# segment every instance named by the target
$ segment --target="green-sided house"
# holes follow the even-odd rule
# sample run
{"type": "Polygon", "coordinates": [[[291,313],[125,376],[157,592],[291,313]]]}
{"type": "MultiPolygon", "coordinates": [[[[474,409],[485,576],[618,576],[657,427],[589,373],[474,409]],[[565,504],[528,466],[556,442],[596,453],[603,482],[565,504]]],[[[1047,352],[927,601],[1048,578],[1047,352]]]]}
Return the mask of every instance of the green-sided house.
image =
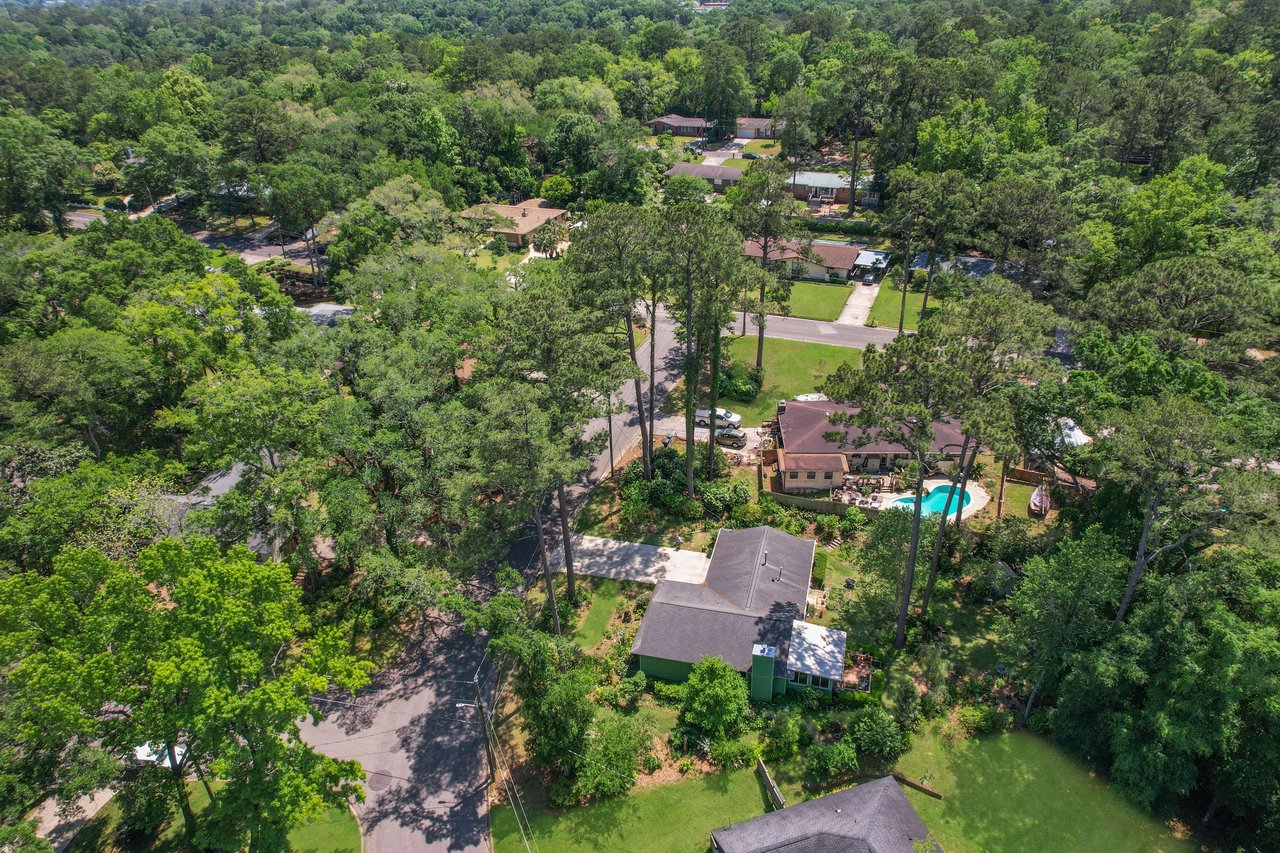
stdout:
{"type": "Polygon", "coordinates": [[[803,622],[816,543],[766,526],[742,530],[722,529],[718,535],[705,580],[701,584],[663,580],[657,584],[632,649],[646,675],[670,681],[683,681],[702,656],[719,657],[748,676],[753,700],[769,700],[788,690],[810,687],[828,691],[840,686],[844,674],[845,632],[803,622]]]}

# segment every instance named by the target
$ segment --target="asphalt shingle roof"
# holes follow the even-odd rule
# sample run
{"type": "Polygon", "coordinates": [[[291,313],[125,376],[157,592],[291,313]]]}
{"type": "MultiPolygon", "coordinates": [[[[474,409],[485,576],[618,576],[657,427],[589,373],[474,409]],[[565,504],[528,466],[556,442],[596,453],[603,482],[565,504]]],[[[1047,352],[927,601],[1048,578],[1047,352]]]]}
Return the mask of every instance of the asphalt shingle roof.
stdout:
{"type": "MultiPolygon", "coordinates": [[[[790,456],[794,454],[847,453],[904,453],[906,448],[891,436],[879,437],[853,425],[834,425],[828,418],[834,412],[857,414],[858,408],[827,401],[805,402],[792,400],[786,403],[786,410],[778,415],[782,449],[790,456]],[[827,438],[831,433],[845,436],[844,441],[832,441],[827,438]]],[[[957,421],[948,421],[934,423],[934,440],[931,448],[934,453],[958,454],[963,442],[961,426],[957,421]]]]}
{"type": "Polygon", "coordinates": [[[816,543],[765,526],[741,530],[721,529],[704,582],[700,584],[659,581],[632,648],[634,654],[696,664],[704,656],[718,656],[741,671],[750,668],[752,646],[759,643],[774,646],[783,672],[795,620],[803,619],[816,543]]]}
{"type": "Polygon", "coordinates": [[[928,837],[928,830],[916,814],[894,778],[887,776],[880,779],[792,806],[712,832],[713,846],[723,853],[913,853],[915,840],[928,837]]]}

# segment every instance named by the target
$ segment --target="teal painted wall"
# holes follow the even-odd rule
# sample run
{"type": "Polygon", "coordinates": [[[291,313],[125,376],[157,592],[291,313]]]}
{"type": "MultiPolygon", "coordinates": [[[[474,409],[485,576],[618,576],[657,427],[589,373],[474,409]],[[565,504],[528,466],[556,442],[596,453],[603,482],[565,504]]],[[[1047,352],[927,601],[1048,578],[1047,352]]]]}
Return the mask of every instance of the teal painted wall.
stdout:
{"type": "Polygon", "coordinates": [[[681,682],[687,680],[692,668],[692,664],[653,657],[637,655],[639,667],[649,677],[674,682],[681,682]]]}

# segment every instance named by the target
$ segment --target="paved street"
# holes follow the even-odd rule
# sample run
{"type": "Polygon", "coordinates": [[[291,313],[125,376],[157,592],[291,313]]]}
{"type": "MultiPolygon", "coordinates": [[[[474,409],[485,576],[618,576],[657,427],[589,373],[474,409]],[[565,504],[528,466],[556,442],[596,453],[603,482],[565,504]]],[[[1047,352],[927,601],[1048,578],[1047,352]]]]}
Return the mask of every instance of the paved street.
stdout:
{"type": "Polygon", "coordinates": [[[303,726],[303,739],[326,756],[360,761],[366,772],[366,802],[354,808],[365,834],[364,850],[370,853],[489,853],[487,792],[488,774],[481,721],[475,705],[477,689],[471,680],[477,672],[490,709],[497,674],[483,657],[484,639],[467,635],[458,624],[426,622],[418,627],[400,663],[376,675],[373,683],[354,698],[340,694],[318,704],[329,712],[323,723],[303,726]]]}
{"type": "MultiPolygon", "coordinates": [[[[850,347],[862,349],[872,342],[881,345],[892,341],[896,336],[896,329],[886,328],[870,328],[865,326],[817,321],[791,317],[767,316],[765,326],[765,336],[769,337],[850,347]]],[[[756,324],[749,316],[747,325],[749,334],[755,334],[756,324]]]]}

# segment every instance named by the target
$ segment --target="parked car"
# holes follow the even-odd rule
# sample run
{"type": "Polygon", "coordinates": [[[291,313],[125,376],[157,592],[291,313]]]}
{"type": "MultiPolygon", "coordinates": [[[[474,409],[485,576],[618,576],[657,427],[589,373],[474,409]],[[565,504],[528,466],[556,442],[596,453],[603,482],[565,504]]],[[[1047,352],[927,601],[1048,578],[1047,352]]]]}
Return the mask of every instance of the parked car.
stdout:
{"type": "Polygon", "coordinates": [[[746,152],[742,155],[744,159],[751,160],[758,159],[762,159],[762,155],[754,152],[746,152]]]}
{"type": "MultiPolygon", "coordinates": [[[[719,428],[727,427],[735,429],[741,427],[741,416],[726,409],[719,408],[715,409],[715,425],[719,428]]],[[[706,427],[710,425],[711,412],[707,409],[697,409],[695,413],[695,426],[706,427]]]]}
{"type": "Polygon", "coordinates": [[[715,431],[715,438],[718,445],[726,446],[737,449],[745,448],[747,436],[744,430],[732,428],[722,428],[715,431]]]}

